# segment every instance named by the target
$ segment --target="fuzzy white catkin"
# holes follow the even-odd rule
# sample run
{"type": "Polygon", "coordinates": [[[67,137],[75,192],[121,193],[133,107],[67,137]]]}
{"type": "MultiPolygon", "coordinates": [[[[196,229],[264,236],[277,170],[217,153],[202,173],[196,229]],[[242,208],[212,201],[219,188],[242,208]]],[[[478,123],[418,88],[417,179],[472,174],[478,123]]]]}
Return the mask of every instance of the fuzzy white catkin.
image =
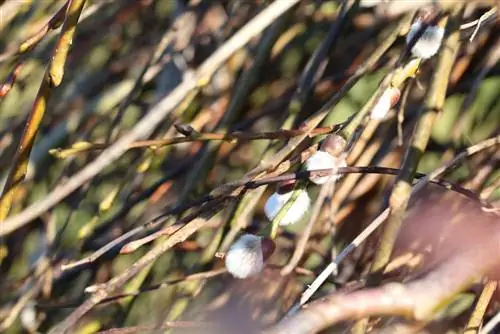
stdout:
{"type": "Polygon", "coordinates": [[[329,180],[338,180],[341,176],[336,174],[338,168],[347,166],[345,156],[335,157],[325,151],[320,151],[316,152],[310,157],[305,161],[306,170],[310,171],[326,169],[332,169],[332,175],[330,175],[319,177],[311,177],[310,181],[318,185],[324,184],[329,180]]]}
{"type": "Polygon", "coordinates": [[[384,92],[379,99],[371,111],[370,118],[374,120],[380,120],[384,119],[390,110],[392,106],[392,100],[394,92],[393,92],[391,88],[387,88],[384,92]]]}
{"type": "MultiPolygon", "coordinates": [[[[413,47],[411,51],[414,56],[424,59],[427,59],[435,55],[438,51],[441,45],[444,35],[444,29],[438,26],[428,26],[413,47]]],[[[422,23],[419,19],[412,24],[412,25],[406,37],[407,44],[411,43],[410,42],[420,29],[422,27],[422,23]]]]}
{"type": "Polygon", "coordinates": [[[21,323],[23,327],[32,332],[35,332],[37,327],[37,317],[35,307],[35,303],[31,301],[27,303],[27,304],[21,312],[20,317],[21,323]]]}
{"type": "Polygon", "coordinates": [[[244,279],[257,274],[261,272],[264,267],[264,261],[262,247],[262,238],[251,234],[244,234],[233,244],[225,255],[225,265],[229,273],[236,278],[244,279]]]}
{"type": "MultiPolygon", "coordinates": [[[[294,224],[300,221],[308,211],[310,206],[310,199],[306,190],[300,190],[300,193],[294,202],[290,207],[281,220],[279,224],[283,226],[294,224]]],[[[276,192],[271,195],[267,201],[264,208],[265,213],[268,219],[272,221],[292,196],[293,191],[291,191],[286,193],[282,194],[276,192]]]]}

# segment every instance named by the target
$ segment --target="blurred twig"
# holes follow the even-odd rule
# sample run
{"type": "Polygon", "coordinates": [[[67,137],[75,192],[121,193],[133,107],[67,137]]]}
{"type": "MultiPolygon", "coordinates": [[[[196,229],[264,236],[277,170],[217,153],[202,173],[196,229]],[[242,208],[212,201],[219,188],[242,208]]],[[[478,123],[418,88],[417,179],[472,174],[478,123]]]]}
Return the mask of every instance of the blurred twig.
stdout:
{"type": "MultiPolygon", "coordinates": [[[[293,130],[280,130],[273,132],[250,133],[248,132],[210,133],[204,132],[204,133],[193,131],[193,133],[183,137],[179,137],[162,139],[155,139],[131,142],[128,147],[129,149],[140,148],[155,148],[172,145],[198,141],[202,142],[207,141],[241,141],[260,140],[283,139],[289,139],[304,134],[304,129],[295,129],[293,130]]],[[[63,159],[76,154],[88,151],[105,149],[111,146],[104,143],[97,143],[79,142],[67,149],[53,149],[50,153],[59,158],[63,159]]],[[[310,137],[318,136],[328,134],[334,132],[339,126],[324,127],[317,128],[309,133],[310,137]]]]}
{"type": "Polygon", "coordinates": [[[463,334],[473,334],[477,333],[481,325],[485,313],[493,295],[498,285],[498,281],[489,281],[484,287],[482,292],[478,300],[475,308],[469,319],[469,320],[463,334]]]}
{"type": "MultiPolygon", "coordinates": [[[[387,315],[402,316],[419,320],[430,320],[435,313],[443,306],[449,303],[452,297],[470,285],[473,280],[472,276],[484,274],[495,262],[498,258],[492,259],[483,245],[475,245],[474,249],[467,251],[459,256],[455,256],[424,277],[404,285],[399,283],[390,283],[378,288],[365,289],[350,293],[336,293],[312,303],[296,314],[283,319],[281,322],[265,331],[267,333],[288,333],[292,331],[296,333],[315,333],[327,328],[341,321],[376,315],[387,315]],[[490,258],[484,261],[476,261],[485,256],[490,258]]],[[[490,239],[489,247],[493,246],[490,239]]]]}

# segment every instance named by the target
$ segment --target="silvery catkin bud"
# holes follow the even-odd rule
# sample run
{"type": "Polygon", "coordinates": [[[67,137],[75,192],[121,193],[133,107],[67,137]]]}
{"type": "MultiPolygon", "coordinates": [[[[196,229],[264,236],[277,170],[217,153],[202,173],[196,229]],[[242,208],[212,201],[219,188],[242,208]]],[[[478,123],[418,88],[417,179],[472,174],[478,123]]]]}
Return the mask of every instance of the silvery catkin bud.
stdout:
{"type": "MultiPolygon", "coordinates": [[[[300,193],[294,202],[282,218],[278,225],[284,226],[294,224],[300,221],[308,211],[310,207],[310,199],[306,189],[299,189],[300,193]]],[[[278,214],[292,196],[294,191],[284,188],[282,188],[271,195],[265,204],[264,211],[268,219],[272,221],[278,214]]]]}
{"type": "Polygon", "coordinates": [[[332,169],[331,175],[321,176],[311,176],[310,181],[319,185],[323,184],[330,180],[334,181],[339,179],[341,175],[337,175],[338,168],[347,166],[346,159],[346,155],[344,151],[347,144],[344,138],[338,135],[329,135],[323,142],[319,150],[306,160],[305,167],[307,171],[312,171],[326,169],[332,169]]]}
{"type": "Polygon", "coordinates": [[[33,301],[29,301],[25,307],[23,309],[20,314],[20,318],[22,326],[29,332],[35,333],[38,326],[37,316],[37,312],[35,308],[35,304],[33,301]]]}
{"type": "MultiPolygon", "coordinates": [[[[411,50],[412,54],[416,57],[427,59],[435,55],[438,51],[441,45],[444,35],[444,29],[437,25],[432,25],[427,27],[426,27],[424,31],[418,40],[414,45],[411,50]]],[[[421,20],[417,19],[412,25],[406,37],[407,45],[413,39],[420,30],[423,24],[421,20]]]]}
{"type": "Polygon", "coordinates": [[[388,87],[383,93],[371,111],[370,118],[375,120],[379,120],[384,119],[392,107],[396,105],[399,100],[401,94],[399,89],[394,87],[388,87]]]}
{"type": "Polygon", "coordinates": [[[236,278],[244,279],[255,275],[259,273],[263,270],[265,261],[273,252],[275,248],[275,245],[273,241],[269,239],[250,234],[244,234],[233,244],[225,255],[225,265],[229,273],[236,278]]]}

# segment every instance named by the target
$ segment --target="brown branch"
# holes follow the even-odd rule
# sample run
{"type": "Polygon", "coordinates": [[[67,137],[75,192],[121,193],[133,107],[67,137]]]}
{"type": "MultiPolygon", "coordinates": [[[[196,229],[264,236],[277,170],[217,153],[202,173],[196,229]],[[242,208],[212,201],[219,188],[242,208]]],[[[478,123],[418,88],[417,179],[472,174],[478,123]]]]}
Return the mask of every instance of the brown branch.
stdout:
{"type": "Polygon", "coordinates": [[[422,278],[413,281],[406,284],[390,283],[378,288],[364,289],[350,293],[336,293],[311,303],[295,314],[285,318],[280,322],[264,332],[268,334],[287,333],[316,333],[342,321],[378,315],[393,316],[402,316],[421,321],[431,320],[434,315],[451,301],[456,294],[468,288],[477,278],[487,274],[498,262],[499,246],[495,239],[499,232],[498,228],[484,244],[472,244],[469,248],[458,253],[422,278]]]}
{"type": "MultiPolygon", "coordinates": [[[[172,234],[186,224],[181,222],[165,228],[141,239],[129,242],[123,246],[120,245],[129,240],[136,235],[143,232],[157,228],[163,221],[166,217],[177,214],[181,214],[191,208],[200,205],[204,205],[181,221],[188,222],[206,211],[211,211],[215,205],[218,205],[232,197],[224,196],[213,197],[208,195],[193,201],[174,206],[148,222],[129,231],[108,243],[90,255],[77,261],[62,265],[61,270],[65,271],[93,263],[102,256],[116,247],[121,246],[121,253],[129,253],[159,237],[172,234]]],[[[233,182],[234,185],[243,187],[247,189],[252,189],[267,185],[291,180],[296,181],[308,180],[311,177],[319,177],[331,175],[331,169],[323,169],[325,170],[304,171],[286,174],[274,177],[263,178],[257,181],[241,182],[233,182]]],[[[497,209],[486,200],[481,198],[478,194],[455,183],[434,177],[424,183],[429,182],[459,193],[480,204],[485,208],[495,211],[497,209]]],[[[350,174],[359,173],[366,174],[370,173],[374,174],[397,175],[400,171],[398,169],[383,167],[368,167],[352,166],[338,168],[337,174],[350,174]]],[[[428,175],[418,173],[414,176],[421,181],[424,179],[428,179],[428,175]]],[[[350,247],[344,257],[343,253],[339,255],[342,259],[351,251],[350,247]]],[[[487,147],[482,143],[474,147],[476,150],[479,146],[487,147]]],[[[492,140],[484,141],[491,145],[492,140]]],[[[474,149],[470,152],[476,152],[474,149]]],[[[287,268],[285,272],[291,269],[287,268]]],[[[415,188],[420,184],[418,183],[415,188]]]]}
{"type": "MultiPolygon", "coordinates": [[[[0,55],[0,63],[10,60],[13,57],[18,57],[24,55],[38,45],[47,35],[51,31],[53,31],[59,28],[63,22],[70,0],[67,0],[65,4],[49,19],[45,25],[40,28],[37,32],[27,38],[16,47],[1,54],[0,55]]],[[[87,7],[83,13],[82,13],[80,21],[84,20],[95,13],[103,6],[113,1],[114,0],[103,0],[98,3],[87,7]]]]}
{"type": "Polygon", "coordinates": [[[74,326],[80,318],[84,316],[85,314],[137,274],[148,265],[156,260],[160,256],[175,245],[185,240],[197,231],[206,225],[206,219],[198,218],[183,227],[163,242],[158,244],[142,257],[123,273],[115,277],[105,284],[104,288],[98,290],[79,307],[75,310],[65,319],[48,333],[61,333],[65,332],[74,326]]]}
{"type": "Polygon", "coordinates": [[[407,316],[411,313],[413,301],[403,286],[395,284],[378,288],[362,290],[348,294],[335,294],[321,299],[310,304],[294,315],[285,318],[279,323],[264,331],[267,334],[290,333],[317,333],[341,321],[354,319],[376,314],[381,315],[390,315],[407,316]]]}
{"type": "MultiPolygon", "coordinates": [[[[171,138],[136,141],[128,145],[128,149],[143,148],[154,148],[185,143],[191,142],[216,141],[244,141],[259,140],[288,139],[305,134],[304,129],[295,129],[293,130],[282,130],[271,132],[252,133],[246,132],[220,133],[206,133],[195,132],[183,137],[179,137],[171,138]]],[[[95,150],[100,150],[108,148],[111,145],[103,143],[94,143],[80,142],[67,149],[54,149],[49,152],[58,158],[63,159],[75,154],[95,150]]],[[[308,134],[310,138],[335,132],[342,124],[333,126],[316,128],[308,134]]]]}
{"type": "Polygon", "coordinates": [[[167,321],[159,325],[141,325],[128,327],[118,328],[113,328],[103,331],[99,331],[95,334],[118,334],[141,333],[148,333],[160,330],[164,330],[168,329],[177,328],[191,329],[196,328],[202,328],[207,329],[212,328],[216,329],[217,325],[213,323],[207,322],[178,321],[177,321],[167,321]]]}

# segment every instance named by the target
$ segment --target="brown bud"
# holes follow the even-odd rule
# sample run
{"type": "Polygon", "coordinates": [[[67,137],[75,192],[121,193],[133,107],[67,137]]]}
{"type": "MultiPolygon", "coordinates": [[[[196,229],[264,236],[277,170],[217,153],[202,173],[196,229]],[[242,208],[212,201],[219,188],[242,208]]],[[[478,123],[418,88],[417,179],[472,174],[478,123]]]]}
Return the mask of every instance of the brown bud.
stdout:
{"type": "Polygon", "coordinates": [[[193,127],[187,124],[177,123],[179,124],[175,124],[174,126],[178,132],[185,136],[190,136],[195,132],[196,132],[193,127]]]}
{"type": "Polygon", "coordinates": [[[292,180],[294,179],[290,180],[286,180],[279,183],[278,183],[276,191],[279,194],[283,194],[287,193],[291,191],[295,188],[296,182],[296,180],[292,180]]]}
{"type": "Polygon", "coordinates": [[[264,236],[261,240],[262,252],[263,256],[263,260],[266,261],[274,252],[276,247],[275,243],[272,239],[265,237],[264,236]]]}
{"type": "Polygon", "coordinates": [[[339,157],[344,151],[347,145],[347,143],[345,139],[341,136],[336,134],[330,134],[325,138],[321,144],[320,149],[330,154],[334,157],[339,157]]]}

